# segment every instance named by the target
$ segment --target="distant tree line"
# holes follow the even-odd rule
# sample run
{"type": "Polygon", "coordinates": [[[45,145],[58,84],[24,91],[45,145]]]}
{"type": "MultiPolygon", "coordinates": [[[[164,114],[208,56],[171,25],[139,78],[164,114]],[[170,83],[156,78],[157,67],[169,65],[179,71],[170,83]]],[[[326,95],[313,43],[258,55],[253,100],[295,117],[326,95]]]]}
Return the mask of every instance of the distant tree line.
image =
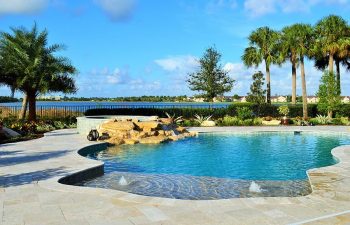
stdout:
{"type": "Polygon", "coordinates": [[[86,98],[88,97],[69,97],[65,96],[60,100],[67,101],[103,101],[124,102],[183,102],[187,101],[187,97],[186,95],[183,95],[179,96],[141,96],[121,97],[92,97],[86,98]]]}
{"type": "Polygon", "coordinates": [[[5,103],[14,102],[18,102],[19,100],[19,99],[7,96],[0,96],[0,103],[5,103]]]}

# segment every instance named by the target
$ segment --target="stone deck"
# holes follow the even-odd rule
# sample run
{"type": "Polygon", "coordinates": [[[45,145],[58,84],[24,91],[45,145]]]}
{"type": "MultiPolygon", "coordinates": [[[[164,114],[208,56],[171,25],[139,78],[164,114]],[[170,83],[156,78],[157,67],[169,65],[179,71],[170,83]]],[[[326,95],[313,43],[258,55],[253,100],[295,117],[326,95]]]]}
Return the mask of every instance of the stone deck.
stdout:
{"type": "MultiPolygon", "coordinates": [[[[232,199],[222,200],[198,201],[168,199],[140,196],[114,190],[69,186],[56,182],[61,178],[73,173],[101,165],[101,162],[90,160],[79,156],[76,152],[83,147],[93,144],[87,141],[73,129],[56,131],[46,134],[43,138],[26,142],[0,145],[0,225],[21,224],[26,225],[57,224],[85,224],[89,225],[128,224],[202,224],[346,224],[350,224],[350,146],[344,146],[336,148],[332,152],[341,162],[333,166],[309,170],[309,175],[313,190],[312,194],[307,196],[290,198],[286,197],[232,199]]],[[[203,132],[216,132],[291,131],[344,132],[349,133],[349,127],[329,127],[257,127],[193,128],[192,130],[203,132]]]]}

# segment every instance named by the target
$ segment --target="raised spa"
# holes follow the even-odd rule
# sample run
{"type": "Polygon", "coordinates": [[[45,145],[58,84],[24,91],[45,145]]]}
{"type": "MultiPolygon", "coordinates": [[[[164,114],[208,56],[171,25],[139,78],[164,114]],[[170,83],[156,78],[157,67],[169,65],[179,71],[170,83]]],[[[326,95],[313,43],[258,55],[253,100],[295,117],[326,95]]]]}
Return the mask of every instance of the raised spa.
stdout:
{"type": "Polygon", "coordinates": [[[308,169],[336,164],[337,160],[332,157],[331,150],[335,147],[350,143],[349,135],[334,135],[304,132],[300,133],[290,132],[260,132],[243,134],[225,133],[217,133],[201,134],[197,137],[158,145],[141,145],[109,147],[103,150],[95,150],[93,146],[85,152],[87,157],[105,162],[105,174],[100,177],[82,182],[77,185],[115,189],[132,193],[150,196],[184,199],[215,199],[258,196],[298,196],[310,193],[310,187],[306,173],[308,169]]]}

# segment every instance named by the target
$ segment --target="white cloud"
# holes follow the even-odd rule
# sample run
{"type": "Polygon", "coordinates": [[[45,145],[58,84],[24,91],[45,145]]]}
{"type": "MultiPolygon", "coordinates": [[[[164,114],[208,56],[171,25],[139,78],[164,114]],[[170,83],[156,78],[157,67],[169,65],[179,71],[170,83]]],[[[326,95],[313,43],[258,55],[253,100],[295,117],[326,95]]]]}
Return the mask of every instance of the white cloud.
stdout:
{"type": "Polygon", "coordinates": [[[0,0],[0,14],[28,14],[37,12],[43,10],[47,5],[49,1],[47,0],[0,0]]]}
{"type": "Polygon", "coordinates": [[[171,72],[178,71],[176,72],[182,71],[191,72],[199,66],[199,63],[197,58],[193,56],[189,55],[185,56],[178,56],[170,57],[162,59],[155,60],[155,63],[160,66],[160,67],[166,71],[171,72]]]}
{"type": "Polygon", "coordinates": [[[122,21],[130,18],[135,8],[136,4],[136,0],[95,0],[95,1],[103,10],[112,21],[122,21]]]}
{"type": "Polygon", "coordinates": [[[328,5],[332,4],[333,6],[338,5],[346,5],[348,2],[348,0],[245,0],[244,7],[249,16],[253,17],[257,17],[273,13],[280,11],[285,13],[302,12],[309,12],[314,6],[322,4],[323,5],[328,5]]]}
{"type": "Polygon", "coordinates": [[[244,7],[251,17],[258,17],[267,14],[272,13],[276,11],[276,1],[274,0],[246,0],[244,3],[244,7]]]}

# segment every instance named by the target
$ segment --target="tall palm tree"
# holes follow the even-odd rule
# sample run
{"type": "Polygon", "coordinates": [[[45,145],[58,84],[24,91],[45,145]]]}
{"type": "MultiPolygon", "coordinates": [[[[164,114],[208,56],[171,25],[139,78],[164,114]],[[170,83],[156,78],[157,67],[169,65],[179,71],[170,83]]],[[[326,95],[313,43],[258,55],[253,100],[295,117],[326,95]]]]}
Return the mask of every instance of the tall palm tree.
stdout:
{"type": "Polygon", "coordinates": [[[329,60],[328,63],[328,69],[330,73],[334,73],[334,56],[344,48],[344,44],[347,43],[350,36],[350,31],[347,23],[342,17],[334,15],[329,15],[318,22],[315,27],[316,40],[315,44],[315,48],[319,49],[323,56],[327,56],[329,60]]]}
{"type": "Polygon", "coordinates": [[[36,97],[40,94],[51,92],[55,92],[74,93],[76,90],[74,79],[70,76],[76,72],[76,70],[71,64],[67,58],[54,56],[56,52],[63,49],[63,46],[56,44],[48,46],[47,41],[48,33],[46,30],[39,32],[35,24],[32,29],[29,31],[24,28],[12,28],[13,34],[6,33],[2,33],[2,37],[0,41],[0,51],[4,68],[9,73],[16,74],[17,77],[16,82],[18,86],[17,88],[25,94],[22,106],[26,109],[26,100],[29,104],[29,114],[28,119],[32,121],[36,120],[36,97]]]}
{"type": "Polygon", "coordinates": [[[298,56],[297,52],[298,46],[297,38],[296,34],[297,30],[297,25],[291,25],[293,26],[288,26],[283,28],[280,36],[279,51],[282,63],[283,61],[289,60],[292,65],[292,104],[296,104],[296,84],[297,68],[298,56]]]}
{"type": "Polygon", "coordinates": [[[313,29],[311,25],[307,24],[295,24],[294,26],[293,24],[296,39],[297,49],[296,47],[296,52],[298,56],[300,64],[301,76],[302,89],[303,111],[303,118],[306,119],[308,118],[307,99],[306,75],[305,73],[304,58],[306,57],[310,57],[310,48],[313,47],[314,43],[313,29]]]}
{"type": "Polygon", "coordinates": [[[261,27],[251,33],[249,37],[248,36],[249,42],[249,47],[245,49],[244,53],[242,56],[242,60],[245,65],[249,67],[254,66],[256,67],[263,62],[265,63],[266,75],[266,82],[267,86],[266,91],[267,91],[266,96],[266,102],[270,104],[271,102],[271,95],[270,68],[271,64],[278,62],[277,48],[277,44],[279,37],[279,33],[273,30],[268,27],[261,27]]]}

